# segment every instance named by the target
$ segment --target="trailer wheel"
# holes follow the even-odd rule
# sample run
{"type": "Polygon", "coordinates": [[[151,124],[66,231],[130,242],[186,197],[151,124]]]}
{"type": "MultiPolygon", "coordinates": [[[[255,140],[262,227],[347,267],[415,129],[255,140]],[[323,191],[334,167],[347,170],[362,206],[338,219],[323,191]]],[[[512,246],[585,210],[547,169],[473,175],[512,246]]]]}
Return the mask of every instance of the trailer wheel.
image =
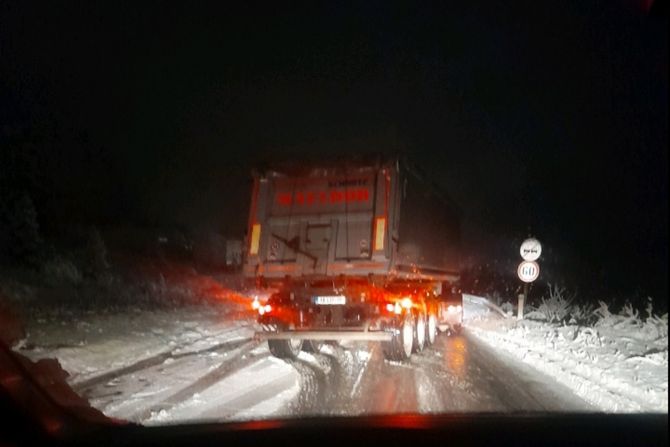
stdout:
{"type": "Polygon", "coordinates": [[[423,312],[419,312],[416,316],[416,320],[415,327],[413,345],[413,352],[420,352],[424,349],[425,345],[426,337],[426,327],[427,327],[425,314],[423,312]]]}
{"type": "Polygon", "coordinates": [[[290,359],[295,359],[301,351],[302,344],[302,340],[268,340],[269,349],[274,356],[279,358],[290,359]]]}
{"type": "MultiPolygon", "coordinates": [[[[287,359],[295,359],[300,352],[303,345],[303,340],[299,339],[277,340],[269,339],[268,344],[270,351],[275,357],[287,359]]],[[[291,325],[289,328],[292,329],[295,327],[291,325]]]]}
{"type": "Polygon", "coordinates": [[[394,327],[394,333],[391,341],[382,343],[383,352],[386,359],[394,361],[404,361],[410,358],[412,351],[414,336],[414,317],[408,312],[403,318],[398,326],[394,327]]]}
{"type": "Polygon", "coordinates": [[[302,346],[302,350],[307,352],[314,353],[319,353],[324,344],[324,342],[320,340],[305,340],[302,346]]]}
{"type": "Polygon", "coordinates": [[[426,328],[427,332],[426,339],[426,343],[429,345],[433,345],[436,339],[438,327],[437,323],[437,319],[434,313],[432,311],[428,317],[426,328]]]}

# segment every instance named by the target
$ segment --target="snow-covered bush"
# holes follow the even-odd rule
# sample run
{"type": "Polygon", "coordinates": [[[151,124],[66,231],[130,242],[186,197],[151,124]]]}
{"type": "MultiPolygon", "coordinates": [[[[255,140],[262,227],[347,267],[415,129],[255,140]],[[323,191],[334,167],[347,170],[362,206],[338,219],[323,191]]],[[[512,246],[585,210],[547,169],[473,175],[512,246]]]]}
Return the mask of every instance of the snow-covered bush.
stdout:
{"type": "Polygon", "coordinates": [[[547,317],[546,314],[536,309],[530,308],[530,310],[529,311],[524,313],[524,317],[525,319],[542,321],[547,321],[547,317]]]}
{"type": "Polygon", "coordinates": [[[653,313],[653,305],[650,298],[646,309],[647,317],[644,322],[642,328],[642,332],[646,334],[650,338],[655,340],[668,337],[668,314],[666,313],[660,317],[653,313]]]}
{"type": "Polygon", "coordinates": [[[668,315],[667,313],[660,317],[655,315],[647,318],[643,324],[641,331],[646,334],[649,338],[654,340],[668,337],[668,315]]]}
{"type": "Polygon", "coordinates": [[[597,319],[595,312],[595,305],[592,303],[586,303],[581,305],[577,304],[573,306],[570,311],[570,323],[575,324],[582,326],[591,326],[597,319]]]}
{"type": "Polygon", "coordinates": [[[593,312],[597,319],[594,326],[597,328],[610,328],[618,330],[626,329],[629,332],[635,334],[641,338],[647,340],[659,340],[668,336],[668,313],[660,316],[653,314],[653,307],[650,300],[646,310],[647,315],[645,319],[641,317],[639,311],[634,308],[629,302],[625,304],[619,313],[615,314],[610,311],[608,305],[600,300],[600,306],[593,312]]]}
{"type": "Polygon", "coordinates": [[[599,307],[593,311],[597,319],[595,326],[613,326],[617,320],[617,316],[611,313],[609,309],[609,305],[603,301],[599,301],[599,307]]]}
{"type": "Polygon", "coordinates": [[[501,308],[506,314],[511,315],[509,314],[514,314],[516,307],[511,302],[507,301],[506,301],[500,305],[501,308]]]}
{"type": "Polygon", "coordinates": [[[621,324],[628,324],[634,326],[641,326],[641,320],[639,316],[639,311],[633,308],[631,304],[627,302],[624,306],[621,312],[621,316],[623,317],[621,324]]]}
{"type": "Polygon", "coordinates": [[[639,316],[639,312],[633,308],[630,303],[626,303],[618,314],[612,313],[609,309],[609,305],[602,301],[599,301],[599,307],[594,312],[597,318],[595,325],[597,327],[612,327],[616,328],[626,326],[635,326],[639,327],[642,323],[639,316]]]}
{"type": "Polygon", "coordinates": [[[575,296],[565,297],[565,289],[548,284],[549,298],[542,297],[540,305],[536,308],[531,308],[530,312],[526,314],[526,318],[531,319],[535,319],[550,322],[564,322],[569,315],[572,308],[571,304],[575,296]]]}

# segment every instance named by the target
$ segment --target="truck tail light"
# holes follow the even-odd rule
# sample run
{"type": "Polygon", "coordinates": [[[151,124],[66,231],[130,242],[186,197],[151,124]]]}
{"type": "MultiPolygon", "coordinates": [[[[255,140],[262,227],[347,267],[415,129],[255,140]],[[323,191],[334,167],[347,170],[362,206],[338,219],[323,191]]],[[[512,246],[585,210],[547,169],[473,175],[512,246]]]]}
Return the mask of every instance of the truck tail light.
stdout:
{"type": "Polygon", "coordinates": [[[400,314],[402,313],[402,309],[401,305],[397,302],[396,301],[394,308],[394,313],[399,315],[400,314]]]}
{"type": "Polygon", "coordinates": [[[406,297],[399,300],[394,303],[386,303],[386,309],[389,313],[393,313],[399,315],[403,312],[403,309],[408,309],[412,308],[413,304],[411,298],[406,297]]]}
{"type": "Polygon", "coordinates": [[[376,251],[383,250],[384,248],[385,233],[386,225],[386,217],[378,217],[375,221],[375,229],[374,250],[376,251]]]}
{"type": "Polygon", "coordinates": [[[258,224],[253,224],[252,228],[250,244],[250,248],[249,251],[250,255],[257,255],[259,250],[260,237],[261,229],[261,225],[257,223],[258,224]]]}
{"type": "Polygon", "coordinates": [[[272,311],[272,309],[271,305],[267,304],[266,305],[262,305],[258,307],[258,311],[260,315],[263,315],[272,311]]]}

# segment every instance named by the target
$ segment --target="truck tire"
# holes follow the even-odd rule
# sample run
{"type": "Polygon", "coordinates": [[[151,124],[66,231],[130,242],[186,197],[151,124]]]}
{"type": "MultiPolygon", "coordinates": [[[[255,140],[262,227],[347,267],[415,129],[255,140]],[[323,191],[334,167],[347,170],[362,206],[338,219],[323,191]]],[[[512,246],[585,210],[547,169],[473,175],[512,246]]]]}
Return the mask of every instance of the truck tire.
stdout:
{"type": "Polygon", "coordinates": [[[424,349],[426,342],[426,327],[427,327],[425,314],[423,312],[419,312],[415,318],[415,329],[413,337],[413,352],[420,352],[424,349]]]}
{"type": "Polygon", "coordinates": [[[414,338],[414,317],[409,313],[407,313],[400,322],[398,326],[394,328],[397,332],[395,332],[391,341],[382,343],[383,352],[386,359],[393,361],[405,361],[411,357],[414,338]]]}
{"type": "MultiPolygon", "coordinates": [[[[295,359],[301,351],[303,344],[303,340],[298,339],[276,340],[269,339],[268,344],[270,352],[276,357],[286,359],[295,359]]],[[[283,325],[284,329],[294,329],[294,324],[287,325],[283,325]]]]}
{"type": "Polygon", "coordinates": [[[320,340],[306,340],[303,342],[302,349],[303,351],[313,353],[319,353],[324,344],[324,342],[320,340]]]}
{"type": "Polygon", "coordinates": [[[438,327],[437,322],[437,318],[433,312],[429,312],[428,319],[426,326],[426,343],[429,345],[434,345],[437,335],[438,327]]]}
{"type": "Polygon", "coordinates": [[[268,345],[271,353],[276,357],[286,359],[295,359],[300,352],[303,344],[303,340],[268,340],[268,345]]]}

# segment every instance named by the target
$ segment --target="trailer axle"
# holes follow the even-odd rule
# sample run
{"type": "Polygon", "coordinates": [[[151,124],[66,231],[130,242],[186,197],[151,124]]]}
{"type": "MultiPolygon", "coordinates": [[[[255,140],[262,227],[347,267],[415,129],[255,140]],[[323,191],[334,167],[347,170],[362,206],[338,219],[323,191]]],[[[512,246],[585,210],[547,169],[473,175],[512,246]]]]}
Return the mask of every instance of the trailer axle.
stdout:
{"type": "Polygon", "coordinates": [[[254,338],[258,340],[321,340],[326,341],[349,340],[372,341],[392,341],[393,333],[380,331],[378,332],[352,331],[293,331],[271,332],[260,331],[255,333],[254,338]]]}

